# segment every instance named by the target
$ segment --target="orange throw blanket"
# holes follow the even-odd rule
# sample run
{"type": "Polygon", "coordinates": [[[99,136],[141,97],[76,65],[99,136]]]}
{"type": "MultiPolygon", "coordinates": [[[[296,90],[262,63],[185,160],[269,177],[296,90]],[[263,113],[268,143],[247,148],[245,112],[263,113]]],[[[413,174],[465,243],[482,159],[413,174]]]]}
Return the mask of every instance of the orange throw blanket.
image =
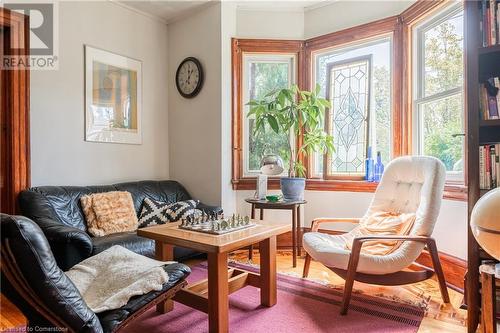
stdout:
{"type": "MultiPolygon", "coordinates": [[[[344,240],[346,245],[346,249],[351,250],[354,238],[363,236],[392,235],[408,235],[412,228],[416,218],[415,213],[404,213],[402,214],[390,212],[378,212],[362,219],[359,226],[350,232],[341,236],[344,240]]],[[[361,252],[366,254],[375,255],[387,255],[393,252],[401,245],[402,241],[394,241],[390,240],[382,241],[368,241],[363,244],[361,252]]]]}

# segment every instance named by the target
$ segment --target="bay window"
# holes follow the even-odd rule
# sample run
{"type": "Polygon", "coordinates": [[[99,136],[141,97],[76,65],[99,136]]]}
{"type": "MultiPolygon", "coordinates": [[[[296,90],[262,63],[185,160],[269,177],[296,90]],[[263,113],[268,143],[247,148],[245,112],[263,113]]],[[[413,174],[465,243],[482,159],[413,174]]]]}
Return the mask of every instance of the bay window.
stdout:
{"type": "MultiPolygon", "coordinates": [[[[393,158],[405,154],[418,154],[435,156],[445,163],[447,174],[445,197],[463,200],[465,196],[464,162],[463,43],[463,10],[461,5],[454,2],[434,2],[418,1],[401,14],[359,26],[302,41],[245,39],[233,39],[233,141],[232,185],[234,189],[255,189],[255,177],[259,172],[261,158],[267,153],[281,155],[287,167],[289,158],[288,142],[301,143],[302,137],[277,134],[270,129],[259,135],[253,133],[254,119],[246,117],[248,100],[261,98],[269,92],[296,84],[302,90],[311,90],[319,83],[321,96],[332,102],[325,115],[325,130],[333,136],[336,151],[328,155],[299,156],[307,169],[306,190],[375,191],[377,184],[364,181],[365,162],[370,148],[374,159],[379,151],[385,165],[393,158]]],[[[279,188],[279,177],[270,177],[269,188],[279,188]]]]}

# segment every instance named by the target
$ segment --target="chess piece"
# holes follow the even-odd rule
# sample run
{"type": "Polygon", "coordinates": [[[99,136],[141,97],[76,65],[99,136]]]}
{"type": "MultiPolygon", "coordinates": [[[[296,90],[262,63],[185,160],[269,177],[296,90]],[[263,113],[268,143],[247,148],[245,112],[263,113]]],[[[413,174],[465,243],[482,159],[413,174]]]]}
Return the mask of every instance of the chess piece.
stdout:
{"type": "Polygon", "coordinates": [[[244,221],[245,225],[249,225],[250,223],[250,218],[247,216],[245,216],[244,221]]]}

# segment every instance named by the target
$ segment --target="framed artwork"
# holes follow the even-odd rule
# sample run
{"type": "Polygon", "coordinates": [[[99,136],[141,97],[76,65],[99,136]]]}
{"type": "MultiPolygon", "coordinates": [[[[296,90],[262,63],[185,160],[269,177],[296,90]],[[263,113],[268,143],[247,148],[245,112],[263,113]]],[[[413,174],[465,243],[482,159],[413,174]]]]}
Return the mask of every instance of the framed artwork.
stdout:
{"type": "Polygon", "coordinates": [[[85,141],[131,144],[142,144],[142,137],[141,119],[142,111],[142,65],[140,61],[85,45],[85,141]]]}

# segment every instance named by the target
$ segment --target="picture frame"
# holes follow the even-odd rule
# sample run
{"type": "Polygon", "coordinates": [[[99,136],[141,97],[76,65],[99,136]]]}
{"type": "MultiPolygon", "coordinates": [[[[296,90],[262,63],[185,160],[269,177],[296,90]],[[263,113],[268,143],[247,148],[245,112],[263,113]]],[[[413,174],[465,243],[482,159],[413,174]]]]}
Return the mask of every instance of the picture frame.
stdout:
{"type": "Polygon", "coordinates": [[[107,143],[136,144],[142,144],[142,62],[138,60],[86,45],[85,46],[85,141],[107,143]]]}

